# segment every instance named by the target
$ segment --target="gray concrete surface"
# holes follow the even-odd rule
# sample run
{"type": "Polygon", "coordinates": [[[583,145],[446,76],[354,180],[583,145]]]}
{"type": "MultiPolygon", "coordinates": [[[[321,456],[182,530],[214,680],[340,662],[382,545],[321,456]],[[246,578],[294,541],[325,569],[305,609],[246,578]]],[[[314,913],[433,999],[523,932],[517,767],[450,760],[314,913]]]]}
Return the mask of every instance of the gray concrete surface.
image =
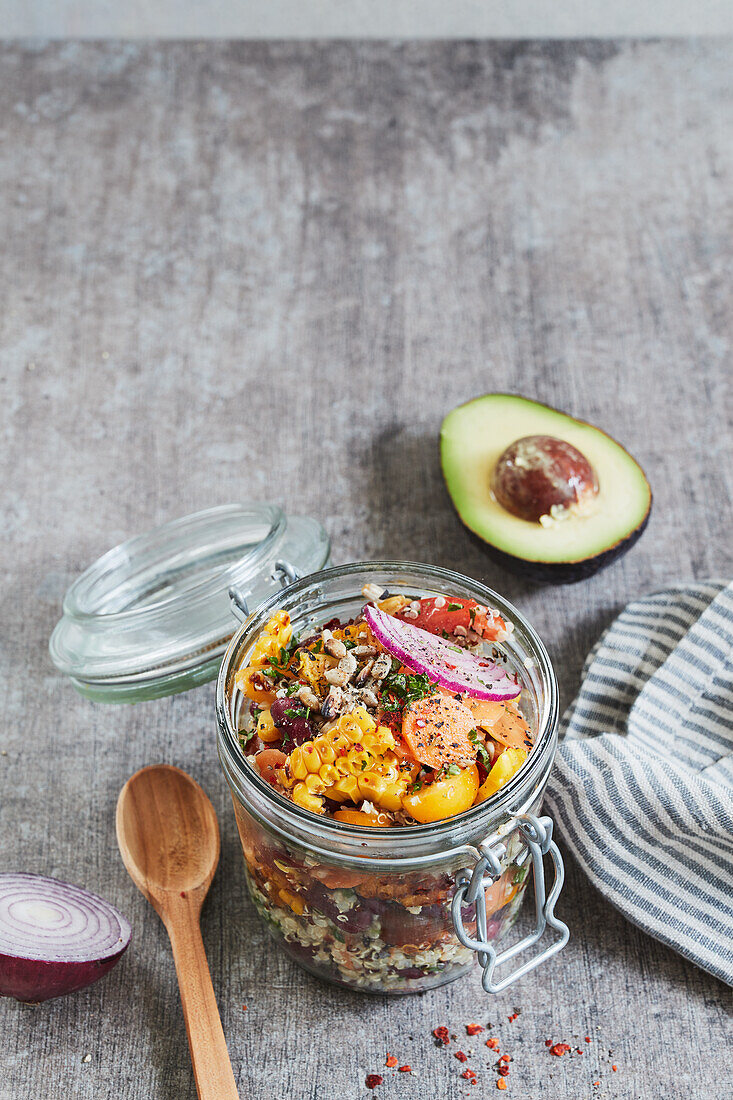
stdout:
{"type": "Polygon", "coordinates": [[[233,3],[229,0],[128,0],[124,5],[107,0],[0,0],[0,35],[5,37],[104,38],[112,37],[153,38],[349,38],[559,38],[733,34],[733,8],[727,0],[648,0],[643,4],[630,0],[524,0],[520,3],[495,3],[467,0],[373,0],[261,0],[233,3]]]}
{"type": "Polygon", "coordinates": [[[267,939],[246,896],[233,818],[214,748],[213,687],[128,709],[84,702],[50,667],[46,647],[66,586],[90,560],[125,536],[214,502],[270,498],[321,517],[333,539],[335,561],[399,555],[453,566],[500,588],[532,618],[552,651],[568,703],[589,645],[628,599],[677,579],[730,574],[730,377],[733,158],[730,43],[267,45],[11,45],[0,50],[0,393],[1,591],[0,868],[42,871],[101,891],[131,916],[135,941],[121,965],[93,989],[43,1007],[0,1004],[1,1100],[179,1099],[195,1094],[165,931],[126,877],[115,847],[113,811],[118,789],[136,768],[161,759],[183,766],[203,783],[220,813],[224,853],[202,925],[241,1096],[300,1100],[366,1096],[363,1080],[392,1051],[420,1075],[389,1077],[377,1097],[482,1097],[496,1094],[489,1051],[471,1040],[477,1087],[459,1078],[460,1063],[431,1044],[432,1027],[490,1021],[514,1059],[508,1094],[516,1099],[725,1100],[731,1075],[730,991],[610,911],[572,864],[560,911],[573,930],[567,951],[513,990],[488,1002],[473,978],[416,999],[367,999],[318,984],[284,959],[267,939]],[[654,515],[640,545],[611,569],[574,588],[539,590],[501,573],[457,522],[442,485],[435,449],[440,420],[449,407],[491,388],[526,393],[597,422],[627,445],[647,469],[655,491],[654,515]],[[583,1056],[552,1058],[543,1041],[577,1041],[583,1056]]]}

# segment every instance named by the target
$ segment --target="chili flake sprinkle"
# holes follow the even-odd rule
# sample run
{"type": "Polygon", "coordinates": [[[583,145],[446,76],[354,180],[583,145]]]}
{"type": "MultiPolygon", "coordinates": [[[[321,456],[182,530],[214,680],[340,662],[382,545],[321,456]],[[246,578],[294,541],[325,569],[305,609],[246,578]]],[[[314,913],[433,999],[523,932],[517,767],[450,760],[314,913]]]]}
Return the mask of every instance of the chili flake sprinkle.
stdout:
{"type": "Polygon", "coordinates": [[[411,1067],[408,1063],[399,1067],[398,1072],[406,1073],[407,1072],[411,1072],[411,1067]]]}
{"type": "Polygon", "coordinates": [[[479,1024],[472,1023],[465,1025],[465,1028],[467,1035],[472,1036],[480,1033],[484,1031],[484,1027],[479,1024]]]}
{"type": "Polygon", "coordinates": [[[509,1066],[505,1064],[502,1064],[496,1067],[498,1073],[503,1077],[505,1077],[509,1075],[510,1070],[509,1066]]]}
{"type": "Polygon", "coordinates": [[[396,1067],[398,1063],[398,1059],[393,1055],[388,1053],[386,1057],[386,1061],[385,1063],[388,1068],[392,1068],[396,1067]]]}
{"type": "Polygon", "coordinates": [[[474,1081],[476,1080],[476,1075],[474,1071],[470,1069],[466,1069],[461,1073],[461,1077],[467,1080],[474,1081]]]}
{"type": "Polygon", "coordinates": [[[507,1082],[505,1078],[499,1078],[496,1083],[496,1088],[502,1090],[506,1090],[508,1086],[507,1082]]]}
{"type": "Polygon", "coordinates": [[[457,1051],[454,1055],[455,1058],[461,1062],[467,1062],[467,1055],[462,1051],[457,1051]]]}
{"type": "Polygon", "coordinates": [[[559,1057],[569,1052],[571,1049],[570,1045],[566,1043],[557,1043],[550,1047],[550,1054],[559,1057]]]}
{"type": "Polygon", "coordinates": [[[585,1037],[585,1042],[587,1043],[591,1043],[592,1039],[588,1036],[585,1037]]]}
{"type": "Polygon", "coordinates": [[[383,1077],[377,1074],[368,1074],[365,1079],[365,1084],[368,1089],[375,1089],[379,1085],[383,1084],[383,1077]]]}
{"type": "Polygon", "coordinates": [[[442,1045],[447,1046],[450,1041],[450,1034],[448,1028],[444,1026],[439,1026],[434,1029],[432,1033],[436,1040],[438,1045],[442,1045]]]}
{"type": "Polygon", "coordinates": [[[489,1048],[498,1052],[500,1048],[499,1040],[495,1037],[491,1037],[486,1041],[485,1045],[489,1048]]]}

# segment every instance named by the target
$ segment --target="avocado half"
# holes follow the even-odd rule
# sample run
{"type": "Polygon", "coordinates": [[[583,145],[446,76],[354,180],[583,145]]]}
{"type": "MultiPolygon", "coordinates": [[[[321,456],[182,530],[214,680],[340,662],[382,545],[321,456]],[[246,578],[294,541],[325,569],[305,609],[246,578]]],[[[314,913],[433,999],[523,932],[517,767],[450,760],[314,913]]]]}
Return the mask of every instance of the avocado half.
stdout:
{"type": "Polygon", "coordinates": [[[454,409],[443,421],[440,440],[442,469],[451,499],[463,523],[479,538],[492,558],[513,572],[539,583],[572,583],[590,576],[624,554],[639,538],[648,522],[652,500],[651,488],[641,467],[619,443],[595,426],[533,400],[511,394],[486,394],[454,409]],[[596,472],[598,490],[589,508],[546,525],[514,516],[498,503],[491,488],[492,475],[503,452],[517,440],[530,436],[551,436],[567,442],[583,454],[596,472]]]}

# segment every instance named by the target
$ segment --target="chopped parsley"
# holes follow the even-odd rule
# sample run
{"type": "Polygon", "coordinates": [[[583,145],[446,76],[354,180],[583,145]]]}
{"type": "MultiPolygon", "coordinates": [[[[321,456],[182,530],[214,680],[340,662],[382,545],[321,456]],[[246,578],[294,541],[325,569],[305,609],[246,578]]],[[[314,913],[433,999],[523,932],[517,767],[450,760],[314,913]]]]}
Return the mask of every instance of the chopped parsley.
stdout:
{"type": "Polygon", "coordinates": [[[309,718],[309,709],[302,706],[292,707],[285,710],[284,713],[289,718],[309,718]]]}
{"type": "Polygon", "coordinates": [[[449,603],[447,607],[447,611],[456,611],[463,610],[463,604],[449,603]]]}
{"type": "Polygon", "coordinates": [[[492,759],[479,736],[478,731],[475,729],[468,733],[469,740],[475,745],[478,759],[490,770],[492,763],[492,759]]]}
{"type": "Polygon", "coordinates": [[[434,690],[434,686],[427,674],[409,675],[402,673],[391,673],[382,683],[380,695],[382,706],[385,711],[397,711],[430,694],[434,690]]]}

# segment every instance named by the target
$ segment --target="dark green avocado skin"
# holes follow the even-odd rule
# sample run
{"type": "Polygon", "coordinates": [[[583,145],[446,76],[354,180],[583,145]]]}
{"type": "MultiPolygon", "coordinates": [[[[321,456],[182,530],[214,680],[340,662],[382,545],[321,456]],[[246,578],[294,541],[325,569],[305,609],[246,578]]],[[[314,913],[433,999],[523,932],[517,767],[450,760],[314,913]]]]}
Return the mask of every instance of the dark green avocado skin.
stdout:
{"type": "Polygon", "coordinates": [[[493,561],[519,577],[537,584],[571,584],[587,579],[606,567],[624,555],[640,538],[646,527],[651,514],[652,502],[641,524],[624,539],[612,547],[584,560],[573,562],[548,563],[537,561],[529,561],[515,556],[498,549],[467,528],[472,539],[484,550],[493,561]]]}

